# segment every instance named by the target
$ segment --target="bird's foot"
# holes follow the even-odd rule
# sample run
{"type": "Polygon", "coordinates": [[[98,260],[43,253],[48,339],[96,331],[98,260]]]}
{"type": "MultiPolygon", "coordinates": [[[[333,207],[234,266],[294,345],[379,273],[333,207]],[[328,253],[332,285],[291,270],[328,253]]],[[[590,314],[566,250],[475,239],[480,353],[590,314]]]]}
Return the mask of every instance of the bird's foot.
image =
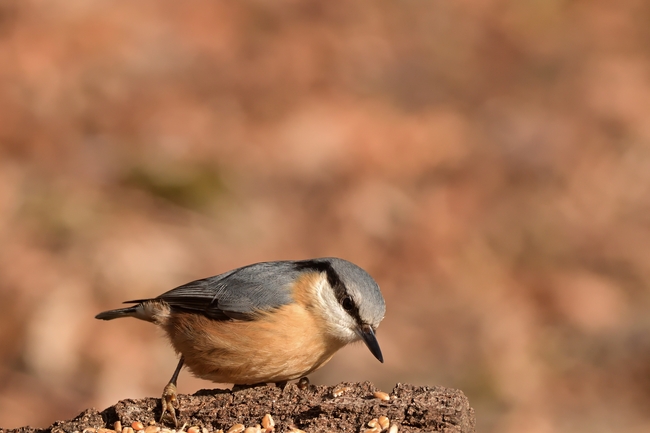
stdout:
{"type": "Polygon", "coordinates": [[[304,390],[308,388],[310,384],[310,382],[308,378],[307,377],[303,377],[299,379],[297,383],[297,387],[301,390],[304,390]]]}
{"type": "Polygon", "coordinates": [[[168,414],[173,419],[175,427],[178,427],[178,422],[175,409],[173,403],[177,401],[177,389],[175,384],[170,382],[164,388],[161,400],[162,404],[162,411],[160,421],[161,425],[166,414],[168,414]]]}

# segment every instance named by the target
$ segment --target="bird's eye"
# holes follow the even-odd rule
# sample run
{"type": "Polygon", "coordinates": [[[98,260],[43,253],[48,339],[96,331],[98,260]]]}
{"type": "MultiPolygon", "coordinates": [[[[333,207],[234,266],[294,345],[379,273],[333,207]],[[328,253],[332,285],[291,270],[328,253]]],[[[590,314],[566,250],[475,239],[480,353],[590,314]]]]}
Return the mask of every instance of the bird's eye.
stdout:
{"type": "Polygon", "coordinates": [[[345,297],[342,301],[342,306],[344,309],[345,310],[349,312],[350,311],[354,308],[354,305],[352,299],[349,297],[345,297]]]}

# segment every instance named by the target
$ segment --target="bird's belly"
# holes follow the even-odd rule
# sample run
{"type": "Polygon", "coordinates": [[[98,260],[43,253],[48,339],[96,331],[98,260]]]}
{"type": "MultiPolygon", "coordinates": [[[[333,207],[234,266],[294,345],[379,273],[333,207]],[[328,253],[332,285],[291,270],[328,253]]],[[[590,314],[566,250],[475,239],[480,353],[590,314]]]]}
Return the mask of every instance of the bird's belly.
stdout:
{"type": "Polygon", "coordinates": [[[328,338],[318,325],[317,320],[298,304],[292,304],[268,314],[264,314],[258,319],[250,321],[215,321],[197,314],[181,313],[174,313],[165,327],[176,350],[184,356],[186,365],[198,377],[220,383],[249,384],[286,381],[303,377],[325,364],[344,344],[337,340],[328,338]],[[203,329],[205,332],[197,333],[195,329],[203,329]]]}

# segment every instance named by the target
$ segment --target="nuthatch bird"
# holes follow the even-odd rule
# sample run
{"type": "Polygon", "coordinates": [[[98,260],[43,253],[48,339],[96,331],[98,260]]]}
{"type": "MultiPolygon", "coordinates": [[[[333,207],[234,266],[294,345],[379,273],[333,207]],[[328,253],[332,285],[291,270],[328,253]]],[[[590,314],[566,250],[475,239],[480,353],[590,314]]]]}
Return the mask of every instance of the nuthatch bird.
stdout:
{"type": "Polygon", "coordinates": [[[95,318],[106,320],[131,316],[163,327],[180,359],[178,365],[163,393],[161,423],[166,412],[177,422],[174,406],[178,374],[185,363],[195,376],[215,382],[242,385],[274,383],[284,386],[287,381],[304,377],[327,363],[337,350],[350,343],[362,340],[377,359],[383,363],[383,357],[374,332],[385,315],[385,304],[378,285],[368,273],[353,263],[337,258],[320,258],[312,260],[264,262],[242,267],[216,276],[191,282],[171,290],[155,298],[130,301],[135,306],[102,312],[95,318]]]}

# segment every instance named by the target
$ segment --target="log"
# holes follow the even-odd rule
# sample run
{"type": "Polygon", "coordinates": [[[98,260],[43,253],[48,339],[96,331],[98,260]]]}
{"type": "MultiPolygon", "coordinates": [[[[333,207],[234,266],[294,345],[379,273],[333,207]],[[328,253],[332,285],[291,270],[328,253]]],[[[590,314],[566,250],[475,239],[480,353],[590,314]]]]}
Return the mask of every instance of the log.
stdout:
{"type": "Polygon", "coordinates": [[[173,425],[158,423],[161,412],[161,404],[158,398],[131,399],[123,400],[100,412],[93,408],[86,410],[72,420],[56,422],[45,430],[26,427],[9,430],[0,428],[0,433],[50,433],[95,432],[100,428],[113,429],[116,420],[126,427],[137,421],[147,426],[152,423],[163,428],[179,431],[184,424],[184,432],[193,426],[199,426],[199,431],[216,432],[221,429],[226,432],[235,424],[242,424],[247,427],[263,423],[261,418],[270,413],[275,422],[275,432],[280,433],[298,429],[308,432],[364,432],[370,429],[368,422],[381,416],[387,417],[402,433],[421,432],[474,433],[475,429],[475,414],[466,397],[461,391],[440,386],[431,387],[397,384],[389,394],[389,399],[385,400],[386,395],[374,396],[378,390],[370,382],[358,383],[343,383],[336,386],[320,386],[310,385],[305,389],[301,389],[295,384],[289,384],[283,389],[273,386],[259,386],[236,390],[201,390],[192,395],[179,395],[179,426],[176,430],[173,425]]]}

